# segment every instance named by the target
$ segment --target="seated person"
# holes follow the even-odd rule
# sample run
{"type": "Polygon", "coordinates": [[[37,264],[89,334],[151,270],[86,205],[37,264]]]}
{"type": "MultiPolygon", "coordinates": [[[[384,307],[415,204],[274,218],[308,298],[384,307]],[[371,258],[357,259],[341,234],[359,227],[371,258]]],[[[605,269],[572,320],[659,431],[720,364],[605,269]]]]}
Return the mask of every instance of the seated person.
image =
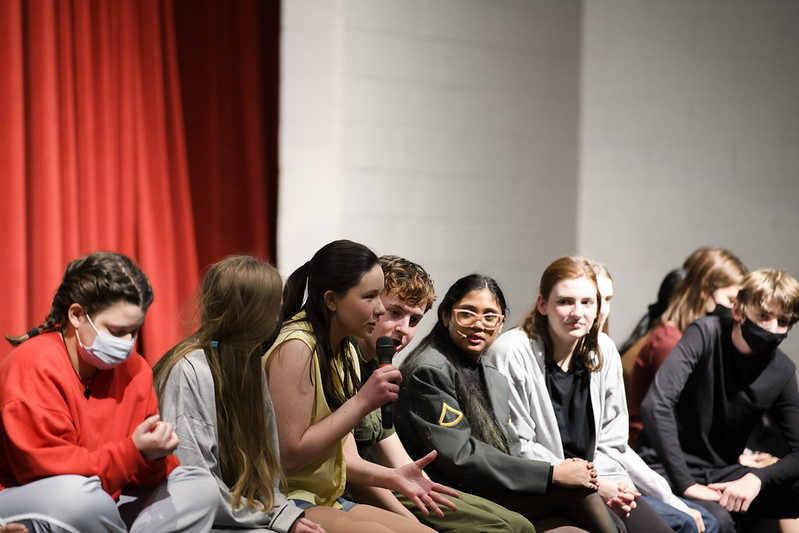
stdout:
{"type": "Polygon", "coordinates": [[[133,347],[154,294],[145,274],[126,256],[109,252],[97,252],[69,263],[45,321],[22,336],[6,337],[16,347],[0,363],[0,516],[30,516],[34,514],[83,533],[133,532],[164,533],[210,531],[213,519],[213,505],[216,491],[213,478],[200,468],[180,466],[173,453],[179,441],[171,425],[159,419],[151,369],[133,347]]]}
{"type": "Polygon", "coordinates": [[[732,519],[790,518],[799,516],[799,395],[794,364],[778,347],[790,328],[799,318],[799,283],[785,272],[765,269],[745,275],[732,311],[732,322],[713,316],[700,318],[691,324],[658,371],[642,406],[644,428],[639,445],[639,454],[667,478],[676,494],[692,499],[709,509],[719,520],[722,533],[735,530],[732,519]],[[790,450],[782,459],[762,468],[740,465],[739,458],[751,433],[766,412],[780,429],[790,450]]]}
{"type": "MultiPolygon", "coordinates": [[[[390,337],[394,344],[394,355],[399,354],[413,339],[420,321],[433,304],[435,297],[433,283],[426,271],[420,265],[396,256],[381,256],[379,260],[385,279],[385,286],[381,299],[387,312],[380,317],[372,333],[368,338],[358,339],[358,346],[361,357],[362,379],[366,380],[378,366],[376,347],[377,339],[383,336],[390,337]]],[[[351,494],[358,501],[375,505],[404,514],[410,512],[423,523],[438,531],[456,531],[460,533],[535,533],[533,525],[524,517],[489,500],[461,491],[457,501],[457,511],[443,510],[445,516],[441,518],[431,513],[424,513],[402,494],[375,488],[371,494],[357,488],[350,488],[351,494]]],[[[412,461],[393,428],[383,428],[381,410],[377,408],[355,428],[354,435],[359,451],[365,456],[382,465],[397,468],[412,461]]]]}
{"type": "Polygon", "coordinates": [[[658,369],[687,328],[695,319],[710,314],[728,316],[746,268],[736,256],[726,249],[714,247],[697,249],[685,262],[686,276],[675,288],[668,307],[659,320],[659,324],[650,333],[635,360],[630,388],[628,392],[630,445],[637,449],[637,439],[642,427],[640,411],[642,402],[658,369]]]}
{"type": "Polygon", "coordinates": [[[700,513],[675,500],[664,480],[639,460],[634,471],[642,486],[636,487],[628,460],[634,460],[634,452],[627,447],[627,420],[621,376],[620,357],[612,341],[601,330],[608,315],[612,282],[603,265],[578,256],[565,256],[551,263],[542,275],[536,304],[523,320],[521,326],[501,335],[486,355],[506,378],[511,389],[511,425],[520,437],[523,456],[557,464],[569,457],[580,457],[594,462],[599,476],[599,494],[614,512],[614,519],[623,531],[672,532],[672,526],[695,532],[705,528],[700,513]],[[666,504],[658,508],[638,494],[659,482],[665,486],[666,504]],[[666,510],[665,516],[679,518],[673,523],[667,522],[659,513],[666,510]],[[674,504],[696,516],[692,518],[669,505],[674,504]]]}
{"type": "Polygon", "coordinates": [[[591,462],[576,458],[551,466],[549,462],[528,459],[522,456],[518,437],[510,426],[509,387],[504,377],[481,357],[499,335],[508,308],[503,293],[494,279],[480,274],[473,274],[459,279],[447,292],[438,308],[438,320],[432,331],[401,365],[403,375],[395,420],[399,436],[411,456],[421,457],[432,450],[438,450],[438,458],[428,469],[432,479],[472,492],[522,514],[533,523],[537,531],[570,531],[615,532],[616,528],[604,503],[597,493],[596,472],[591,462]]]}
{"type": "Polygon", "coordinates": [[[282,473],[278,460],[276,426],[271,401],[260,362],[262,343],[269,339],[277,327],[280,308],[282,281],[276,269],[264,261],[251,256],[230,256],[212,265],[203,279],[199,295],[201,323],[198,330],[166,353],[154,367],[154,381],[163,418],[173,424],[180,440],[176,453],[182,464],[200,467],[212,474],[218,487],[214,531],[297,533],[325,533],[320,524],[325,516],[315,516],[317,507],[310,507],[305,514],[278,489],[282,473]]]}

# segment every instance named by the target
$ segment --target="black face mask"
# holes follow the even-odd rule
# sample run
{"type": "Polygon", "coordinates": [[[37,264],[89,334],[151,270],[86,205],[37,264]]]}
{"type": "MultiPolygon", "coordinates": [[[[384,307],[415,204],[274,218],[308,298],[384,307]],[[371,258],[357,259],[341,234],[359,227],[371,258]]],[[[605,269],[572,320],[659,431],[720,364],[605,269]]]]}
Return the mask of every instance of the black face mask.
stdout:
{"type": "Polygon", "coordinates": [[[723,321],[728,322],[732,322],[732,309],[721,304],[716,304],[715,308],[712,312],[708,313],[708,316],[714,316],[719,317],[723,321]]]}
{"type": "Polygon", "coordinates": [[[777,348],[782,341],[787,337],[787,333],[781,334],[772,333],[762,328],[747,318],[741,323],[741,330],[743,338],[755,354],[760,355],[764,355],[770,353],[777,348]]]}

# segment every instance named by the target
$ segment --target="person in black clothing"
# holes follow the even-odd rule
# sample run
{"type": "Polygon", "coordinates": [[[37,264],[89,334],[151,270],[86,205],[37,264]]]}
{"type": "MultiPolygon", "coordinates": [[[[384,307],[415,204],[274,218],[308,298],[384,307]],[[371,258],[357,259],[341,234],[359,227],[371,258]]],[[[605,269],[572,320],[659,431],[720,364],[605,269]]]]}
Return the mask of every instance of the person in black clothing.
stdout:
{"type": "Polygon", "coordinates": [[[732,312],[732,323],[710,315],[692,323],[659,370],[642,406],[644,429],[638,451],[641,457],[666,476],[676,494],[694,500],[708,508],[719,520],[723,532],[734,530],[734,520],[799,517],[799,394],[794,365],[778,346],[799,318],[799,283],[783,271],[763,269],[750,273],[744,279],[732,312]],[[781,431],[790,451],[781,460],[762,468],[740,465],[738,461],[748,437],[766,412],[781,431]]]}

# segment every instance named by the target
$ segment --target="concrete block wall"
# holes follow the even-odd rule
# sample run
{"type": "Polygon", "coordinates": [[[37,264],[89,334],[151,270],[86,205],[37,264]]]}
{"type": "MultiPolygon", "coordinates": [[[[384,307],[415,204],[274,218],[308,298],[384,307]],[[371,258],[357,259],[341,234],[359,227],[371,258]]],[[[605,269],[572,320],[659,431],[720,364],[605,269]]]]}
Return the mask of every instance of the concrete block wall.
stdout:
{"type": "MultiPolygon", "coordinates": [[[[286,0],[283,4],[283,29],[278,266],[286,276],[328,241],[341,237],[361,241],[380,253],[398,253],[422,264],[432,273],[441,294],[461,275],[480,270],[497,277],[508,295],[514,324],[531,304],[542,269],[559,255],[577,252],[607,263],[617,283],[610,333],[620,343],[653,298],[663,275],[699,246],[712,244],[731,248],[752,268],[776,265],[799,277],[799,5],[790,0],[571,0],[286,0]]],[[[794,332],[785,346],[799,355],[799,336],[794,332]]]]}
{"type": "Polygon", "coordinates": [[[287,0],[284,4],[280,206],[278,233],[278,263],[286,276],[326,242],[342,237],[365,243],[379,254],[395,253],[419,262],[430,272],[441,295],[460,276],[479,270],[499,278],[518,320],[532,301],[540,272],[553,257],[575,251],[578,165],[580,3],[575,1],[395,0],[287,0]]]}
{"type": "MultiPolygon", "coordinates": [[[[662,276],[677,265],[694,249],[706,245],[721,245],[735,252],[749,268],[780,267],[799,278],[799,18],[799,2],[766,1],[762,2],[698,0],[658,1],[593,0],[584,4],[582,47],[581,131],[578,224],[578,250],[607,263],[617,282],[610,334],[620,343],[655,296],[662,276]]],[[[795,333],[785,342],[789,352],[799,357],[799,339],[795,333]]]]}

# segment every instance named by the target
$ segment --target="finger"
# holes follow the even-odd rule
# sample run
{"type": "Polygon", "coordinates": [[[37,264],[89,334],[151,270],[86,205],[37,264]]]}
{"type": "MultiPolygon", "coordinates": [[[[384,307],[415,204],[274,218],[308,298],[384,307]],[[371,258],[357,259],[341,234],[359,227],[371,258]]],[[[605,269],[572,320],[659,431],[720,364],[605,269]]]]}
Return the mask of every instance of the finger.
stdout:
{"type": "Polygon", "coordinates": [[[731,482],[717,482],[719,483],[713,483],[706,486],[712,490],[723,491],[729,486],[731,482]]]}
{"type": "Polygon", "coordinates": [[[444,518],[444,514],[443,512],[436,503],[430,496],[425,496],[423,499],[428,508],[432,509],[435,514],[440,518],[444,518]]]}
{"type": "Polygon", "coordinates": [[[414,462],[421,468],[423,468],[429,464],[435,459],[437,455],[437,451],[433,450],[425,456],[414,462]]]}
{"type": "Polygon", "coordinates": [[[429,516],[429,512],[428,510],[422,501],[418,496],[411,498],[411,500],[416,506],[416,507],[420,509],[424,515],[425,516],[429,516]]]}
{"type": "Polygon", "coordinates": [[[442,494],[446,494],[449,496],[457,498],[459,497],[459,493],[453,489],[444,485],[437,483],[433,483],[432,490],[438,493],[442,494]]]}
{"type": "Polygon", "coordinates": [[[437,504],[442,505],[447,507],[453,511],[457,511],[457,505],[453,502],[447,498],[436,492],[431,492],[430,496],[437,504]]]}
{"type": "Polygon", "coordinates": [[[156,413],[156,414],[150,416],[145,419],[138,427],[146,431],[150,430],[155,424],[157,424],[160,419],[160,415],[156,413]]]}

